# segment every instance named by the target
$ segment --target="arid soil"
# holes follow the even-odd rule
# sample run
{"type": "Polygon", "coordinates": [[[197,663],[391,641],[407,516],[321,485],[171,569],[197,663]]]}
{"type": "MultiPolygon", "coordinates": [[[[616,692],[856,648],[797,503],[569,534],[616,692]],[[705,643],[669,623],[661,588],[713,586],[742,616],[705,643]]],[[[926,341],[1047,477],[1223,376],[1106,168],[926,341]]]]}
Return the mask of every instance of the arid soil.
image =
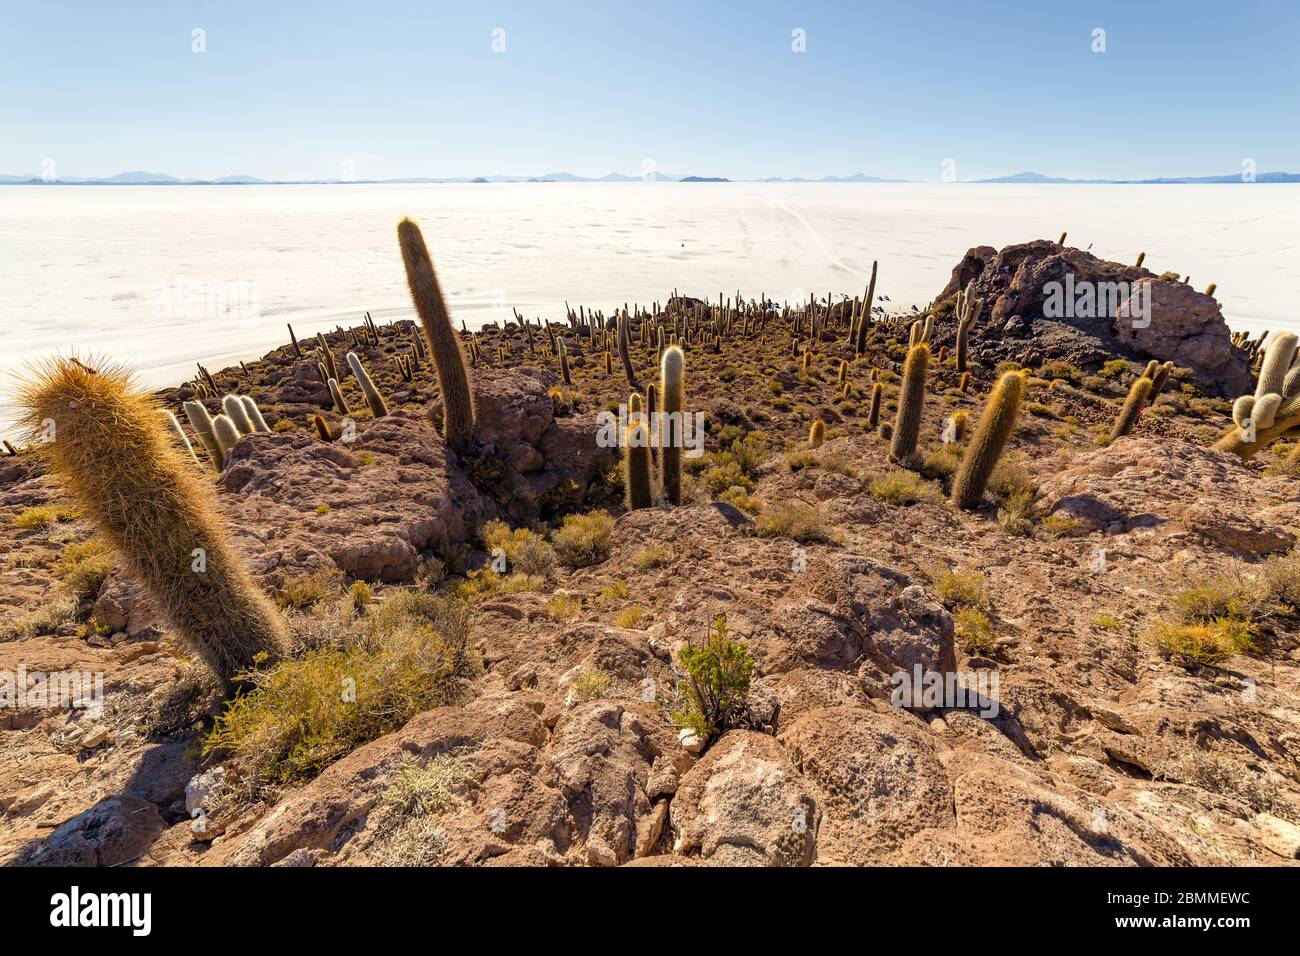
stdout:
{"type": "MultiPolygon", "coordinates": [[[[0,460],[0,672],[103,672],[103,712],[33,706],[0,709],[0,861],[7,864],[150,865],[1281,865],[1300,855],[1300,640],[1294,607],[1279,599],[1250,619],[1252,649],[1213,660],[1173,648],[1162,630],[1188,621],[1189,593],[1205,586],[1299,596],[1300,480],[1284,466],[1285,442],[1247,461],[1213,450],[1241,381],[1216,390],[1214,375],[1250,376],[1211,298],[1182,287],[1161,292],[1197,315],[1176,342],[1124,341],[1094,323],[1046,325],[1038,302],[1004,305],[1058,251],[1048,242],[1032,254],[973,250],[935,301],[934,351],[954,352],[951,294],[968,284],[990,296],[972,339],[970,384],[962,391],[951,353],[930,364],[918,472],[889,462],[889,443],[867,424],[872,369],[884,384],[881,422],[892,422],[911,316],[878,312],[865,355],[854,357],[845,305],[832,308],[811,341],[807,321],[767,309],[686,344],[686,408],[705,412],[704,457],[687,460],[686,503],[626,511],[618,450],[597,445],[597,414],[626,402],[630,387],[616,351],[550,317],[568,347],[572,383],[566,385],[544,329],[485,329],[475,336],[478,451],[459,457],[442,443],[437,383],[426,357],[407,383],[394,359],[411,355],[417,327],[408,321],[380,327],[377,347],[350,330],[326,337],[339,363],[354,349],[389,402],[389,415],[373,418],[351,377],[342,383],[356,440],[321,441],[310,416],[343,430],[306,340],[214,375],[220,390],[254,396],[273,431],[245,436],[212,486],[241,553],[302,634],[370,618],[412,593],[461,597],[471,662],[434,705],[300,775],[257,777],[245,756],[202,745],[226,707],[132,581],[108,561],[88,582],[75,570],[94,533],[30,449],[0,460]],[[962,442],[945,445],[946,422],[963,410],[975,421],[1004,362],[1028,368],[1028,393],[998,482],[980,511],[956,510],[945,494],[962,442]],[[720,614],[756,662],[741,725],[703,741],[678,732],[682,646],[702,640],[720,614]],[[481,528],[494,519],[553,538],[565,515],[609,513],[613,529],[587,562],[559,561],[548,574],[495,576],[481,528]],[[894,706],[897,673],[951,671],[988,692],[963,706],[894,706]],[[1106,439],[1129,385],[1152,356],[1180,364],[1169,385],[1128,437],[1106,439]],[[810,450],[809,425],[820,419],[827,441],[810,450]],[[325,593],[299,597],[304,582],[323,582],[325,593]],[[847,394],[836,382],[847,359],[847,394]]],[[[657,380],[657,346],[634,333],[631,352],[638,391],[657,380]]],[[[174,412],[195,393],[189,383],[158,396],[174,412]]],[[[1068,249],[1070,269],[1095,268],[1068,249]]]]}

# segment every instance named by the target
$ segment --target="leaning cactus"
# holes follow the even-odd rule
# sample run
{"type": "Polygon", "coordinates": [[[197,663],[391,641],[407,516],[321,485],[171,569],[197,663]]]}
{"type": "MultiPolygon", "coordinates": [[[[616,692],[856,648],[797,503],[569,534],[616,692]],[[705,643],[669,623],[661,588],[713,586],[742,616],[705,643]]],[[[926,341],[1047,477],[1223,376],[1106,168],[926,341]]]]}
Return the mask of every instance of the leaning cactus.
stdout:
{"type": "Polygon", "coordinates": [[[213,434],[221,450],[224,459],[228,457],[242,436],[237,427],[229,416],[222,414],[213,418],[213,434]]]}
{"type": "Polygon", "coordinates": [[[460,454],[472,446],[475,414],[471,384],[459,338],[453,329],[431,258],[418,225],[407,217],[398,224],[398,235],[412,300],[419,315],[434,361],[444,409],[444,434],[448,445],[460,454]]]}
{"type": "Polygon", "coordinates": [[[328,388],[334,409],[337,413],[343,416],[349,416],[350,412],[337,380],[331,377],[328,381],[328,388]]]}
{"type": "Polygon", "coordinates": [[[866,293],[866,298],[863,304],[858,326],[855,351],[857,355],[861,355],[865,352],[868,332],[872,321],[872,311],[877,275],[877,262],[873,261],[871,275],[866,293]]]}
{"type": "Polygon", "coordinates": [[[323,441],[331,443],[336,439],[323,416],[318,413],[312,416],[312,424],[318,438],[323,441]]]}
{"type": "Polygon", "coordinates": [[[1141,412],[1150,399],[1153,383],[1152,379],[1145,376],[1139,376],[1134,382],[1111,430],[1110,437],[1113,440],[1129,434],[1136,423],[1141,412]]]}
{"type": "Polygon", "coordinates": [[[57,422],[58,440],[42,446],[54,473],[63,481],[101,536],[112,545],[133,578],[145,586],[154,606],[161,611],[173,633],[229,687],[237,676],[282,653],[286,642],[283,623],[242,564],[216,512],[212,492],[185,463],[178,449],[170,442],[152,397],[135,387],[124,367],[106,364],[93,369],[71,359],[59,358],[46,363],[21,387],[27,422],[35,428],[48,418],[57,422]]]}
{"type": "Polygon", "coordinates": [[[353,352],[348,352],[346,359],[348,365],[357,381],[373,417],[378,418],[388,415],[388,410],[385,400],[374,385],[359,357],[353,352]]]}
{"type": "Polygon", "coordinates": [[[196,463],[200,463],[199,459],[175,415],[169,411],[164,411],[163,416],[164,420],[173,436],[182,447],[184,447],[188,454],[196,463]]]}
{"type": "Polygon", "coordinates": [[[904,464],[908,463],[915,454],[921,423],[926,384],[925,380],[930,354],[928,346],[922,342],[912,346],[906,358],[890,451],[891,460],[904,464]]]}
{"type": "Polygon", "coordinates": [[[1156,369],[1152,377],[1153,383],[1149,402],[1153,405],[1162,392],[1173,370],[1174,366],[1173,361],[1166,361],[1156,369]]]}
{"type": "Polygon", "coordinates": [[[979,506],[989,479],[1014,430],[1025,385],[1024,374],[1015,371],[1005,373],[996,384],[986,403],[983,414],[960,463],[952,485],[951,499],[954,505],[963,510],[973,510],[979,506]]]}

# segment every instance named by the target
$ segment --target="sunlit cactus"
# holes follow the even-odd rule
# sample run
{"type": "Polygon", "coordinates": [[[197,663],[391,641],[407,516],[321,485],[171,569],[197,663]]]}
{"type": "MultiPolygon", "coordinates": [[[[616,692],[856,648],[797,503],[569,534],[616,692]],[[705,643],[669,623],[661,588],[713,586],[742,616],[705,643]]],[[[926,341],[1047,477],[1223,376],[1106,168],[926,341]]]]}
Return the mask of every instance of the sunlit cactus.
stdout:
{"type": "Polygon", "coordinates": [[[47,419],[57,423],[56,439],[42,446],[53,473],[65,484],[101,537],[111,545],[135,580],[143,585],[172,632],[228,686],[240,674],[282,654],[286,644],[284,624],[239,559],[216,512],[211,488],[198,478],[169,438],[156,402],[136,387],[124,367],[106,363],[92,369],[72,359],[58,358],[39,366],[23,384],[20,397],[29,427],[38,430],[47,419]]]}

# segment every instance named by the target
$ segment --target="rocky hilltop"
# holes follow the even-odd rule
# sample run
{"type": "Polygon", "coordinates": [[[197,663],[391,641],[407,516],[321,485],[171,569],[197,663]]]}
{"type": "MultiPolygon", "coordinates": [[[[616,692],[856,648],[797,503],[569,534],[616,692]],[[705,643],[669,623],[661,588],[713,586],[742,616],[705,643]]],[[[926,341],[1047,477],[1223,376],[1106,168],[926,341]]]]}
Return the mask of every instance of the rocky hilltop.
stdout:
{"type": "Polygon", "coordinates": [[[1276,387],[1284,403],[1294,338],[1271,349],[1230,334],[1215,300],[1174,276],[1103,261],[1058,242],[970,250],[925,314],[891,314],[878,296],[793,304],[688,299],[458,333],[474,395],[472,440],[454,448],[459,403],[432,344],[412,322],[338,330],[159,393],[154,400],[187,424],[186,402],[221,416],[223,393],[251,398],[262,420],[213,458],[193,428],[174,449],[284,629],[284,644],[224,686],[154,588],[107,542],[96,511],[37,446],[0,460],[0,674],[102,673],[99,705],[54,707],[31,698],[0,710],[0,862],[27,865],[1163,865],[1294,863],[1300,850],[1300,455],[1233,422],[1231,398],[1276,387]],[[678,494],[669,448],[635,452],[599,440],[630,399],[664,409],[661,354],[684,349],[684,410],[704,412],[702,455],[685,452],[678,494]],[[1135,330],[1128,314],[1054,316],[1046,285],[1119,282],[1148,287],[1152,322],[1135,330]],[[987,450],[984,411],[1001,413],[1008,437],[971,508],[953,504],[968,461],[987,450]],[[932,698],[906,681],[933,674],[949,685],[932,698]]]}

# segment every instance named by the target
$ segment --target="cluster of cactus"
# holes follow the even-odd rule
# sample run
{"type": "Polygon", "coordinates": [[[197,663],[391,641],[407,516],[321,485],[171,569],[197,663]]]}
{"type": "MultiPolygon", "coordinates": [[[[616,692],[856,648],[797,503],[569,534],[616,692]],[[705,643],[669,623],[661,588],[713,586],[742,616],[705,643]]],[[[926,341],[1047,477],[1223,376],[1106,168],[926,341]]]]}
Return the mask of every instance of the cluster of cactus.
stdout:
{"type": "Polygon", "coordinates": [[[1300,357],[1297,353],[1297,335],[1288,332],[1272,336],[1263,355],[1255,394],[1240,396],[1233,405],[1234,427],[1215,444],[1215,449],[1232,452],[1247,460],[1271,442],[1300,426],[1300,357]]]}
{"type": "Polygon", "coordinates": [[[161,411],[151,397],[135,388],[125,368],[106,364],[92,369],[72,359],[58,358],[44,364],[21,388],[27,424],[35,430],[49,418],[57,422],[57,440],[42,446],[52,470],[77,500],[83,513],[111,546],[186,647],[208,665],[227,689],[240,674],[284,653],[286,636],[283,622],[243,566],[215,510],[211,489],[195,475],[169,436],[161,411]]]}
{"type": "Polygon", "coordinates": [[[471,449],[473,442],[475,410],[469,373],[459,338],[453,328],[427,246],[417,224],[407,217],[398,225],[398,237],[412,300],[422,325],[433,360],[442,398],[444,417],[444,436],[448,446],[458,453],[465,453],[471,449]]]}
{"type": "Polygon", "coordinates": [[[955,506],[964,510],[973,510],[979,506],[989,479],[1014,430],[1025,386],[1025,378],[1023,372],[1013,371],[1004,374],[996,384],[987,401],[976,430],[964,452],[952,484],[951,499],[955,506]]]}

